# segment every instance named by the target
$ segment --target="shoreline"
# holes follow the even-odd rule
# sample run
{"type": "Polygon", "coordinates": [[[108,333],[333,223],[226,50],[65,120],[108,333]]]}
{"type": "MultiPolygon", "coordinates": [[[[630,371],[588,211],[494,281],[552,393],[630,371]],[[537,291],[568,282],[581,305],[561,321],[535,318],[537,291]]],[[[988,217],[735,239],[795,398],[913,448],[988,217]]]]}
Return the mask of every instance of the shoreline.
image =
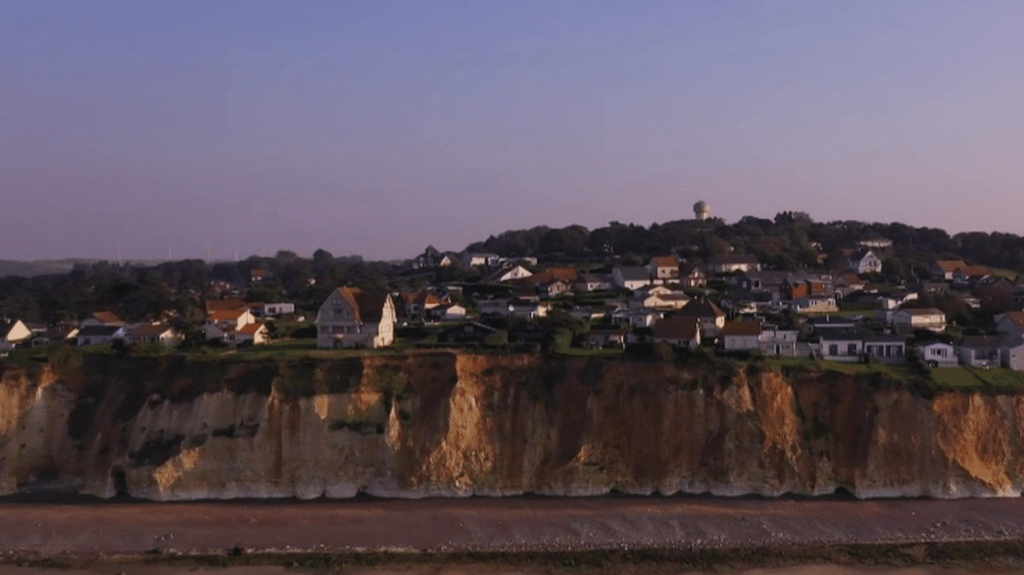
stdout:
{"type": "Polygon", "coordinates": [[[1024,566],[1024,499],[898,500],[721,498],[707,497],[663,498],[614,498],[429,499],[411,500],[190,502],[160,503],[130,501],[95,503],[47,503],[0,500],[0,565],[68,569],[109,565],[274,566],[312,568],[416,568],[441,565],[590,570],[629,565],[674,572],[722,567],[735,568],[772,567],[814,563],[905,566],[915,565],[1024,566]]]}

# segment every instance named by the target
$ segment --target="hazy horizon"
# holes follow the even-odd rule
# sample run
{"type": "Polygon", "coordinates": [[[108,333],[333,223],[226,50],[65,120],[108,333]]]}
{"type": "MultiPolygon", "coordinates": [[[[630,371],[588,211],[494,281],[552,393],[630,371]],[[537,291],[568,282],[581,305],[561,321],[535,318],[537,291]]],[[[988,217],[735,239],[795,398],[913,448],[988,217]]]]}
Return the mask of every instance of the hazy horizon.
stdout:
{"type": "Polygon", "coordinates": [[[805,210],[815,219],[895,222],[947,230],[1024,233],[1019,215],[1024,187],[1024,75],[1022,71],[1024,4],[1011,0],[972,4],[947,0],[910,0],[898,3],[792,0],[717,3],[655,0],[636,5],[574,1],[490,3],[464,1],[360,3],[311,2],[288,6],[262,1],[139,3],[125,1],[0,2],[0,259],[116,259],[118,243],[129,259],[197,258],[229,259],[289,249],[307,257],[315,248],[377,260],[412,258],[427,245],[454,250],[509,229],[578,224],[594,229],[614,220],[645,225],[692,217],[691,204],[704,199],[725,220],[805,210]]]}

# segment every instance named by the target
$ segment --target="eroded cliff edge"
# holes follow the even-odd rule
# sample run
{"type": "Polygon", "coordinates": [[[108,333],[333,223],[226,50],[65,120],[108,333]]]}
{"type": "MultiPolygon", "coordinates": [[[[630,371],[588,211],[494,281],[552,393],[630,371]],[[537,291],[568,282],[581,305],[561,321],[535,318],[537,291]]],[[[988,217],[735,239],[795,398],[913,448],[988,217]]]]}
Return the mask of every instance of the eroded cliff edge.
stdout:
{"type": "Polygon", "coordinates": [[[6,368],[0,376],[0,494],[9,494],[41,480],[107,498],[120,492],[158,500],[251,497],[351,497],[359,493],[395,497],[539,494],[594,495],[616,490],[624,493],[825,494],[843,488],[860,497],[903,496],[1018,496],[1024,485],[1024,395],[947,393],[925,398],[896,381],[813,371],[784,373],[750,366],[726,371],[716,366],[600,359],[560,359],[534,355],[425,353],[407,355],[237,363],[172,357],[107,360],[57,369],[47,366],[6,368]]]}

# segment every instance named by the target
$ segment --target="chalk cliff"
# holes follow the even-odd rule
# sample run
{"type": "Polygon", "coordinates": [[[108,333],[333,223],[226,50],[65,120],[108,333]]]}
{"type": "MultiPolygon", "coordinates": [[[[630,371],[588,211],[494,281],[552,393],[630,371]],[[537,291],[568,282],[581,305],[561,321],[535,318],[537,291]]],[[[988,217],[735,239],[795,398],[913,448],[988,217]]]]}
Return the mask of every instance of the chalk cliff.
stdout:
{"type": "Polygon", "coordinates": [[[782,372],[653,362],[546,358],[541,356],[425,353],[332,360],[327,358],[251,363],[164,358],[91,361],[72,367],[7,367],[0,376],[0,494],[10,494],[36,484],[58,485],[107,498],[121,492],[158,500],[252,497],[351,497],[359,493],[396,497],[539,494],[594,495],[616,491],[635,494],[710,493],[724,495],[827,494],[842,487],[859,497],[916,496],[1019,496],[1024,484],[1024,396],[957,393],[921,397],[897,382],[874,377],[861,379],[832,372],[782,372]]]}

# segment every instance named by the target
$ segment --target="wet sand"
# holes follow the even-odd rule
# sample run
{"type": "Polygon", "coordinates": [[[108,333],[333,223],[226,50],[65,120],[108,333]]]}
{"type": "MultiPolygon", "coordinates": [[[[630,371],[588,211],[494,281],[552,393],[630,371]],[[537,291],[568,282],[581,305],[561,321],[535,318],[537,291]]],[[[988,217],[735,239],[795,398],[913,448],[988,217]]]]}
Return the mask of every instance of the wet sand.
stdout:
{"type": "MultiPolygon", "coordinates": [[[[654,498],[351,500],[157,503],[137,502],[42,503],[0,500],[0,560],[7,565],[0,574],[22,573],[15,564],[27,561],[36,566],[23,573],[41,573],[39,561],[57,558],[91,560],[86,572],[131,572],[134,559],[169,559],[202,556],[228,557],[280,556],[286,566],[294,554],[317,554],[349,557],[376,553],[402,557],[455,554],[515,555],[611,551],[615,553],[725,551],[717,557],[729,557],[729,550],[778,550],[832,546],[976,543],[1024,543],[1024,499],[920,500],[784,499],[723,499],[709,498],[654,498]],[[112,557],[122,564],[118,570],[104,571],[104,562],[112,557]]],[[[555,568],[531,571],[529,564],[475,567],[472,560],[453,566],[440,558],[430,569],[413,563],[396,566],[396,572],[458,574],[493,573],[551,573],[555,568]]],[[[820,565],[805,574],[877,572],[820,565]]],[[[388,567],[384,565],[348,565],[346,572],[384,573],[388,567]]],[[[247,572],[279,573],[280,567],[250,565],[247,572]]],[[[889,571],[883,573],[956,573],[965,571],[889,571]]],[[[789,571],[751,571],[752,575],[793,572],[789,571]]],[[[914,562],[914,550],[899,563],[914,562]]],[[[736,559],[741,566],[757,554],[736,559]]],[[[143,573],[163,573],[151,565],[143,573]]],[[[202,565],[194,564],[188,569],[166,573],[188,572],[202,565]]],[[[693,570],[678,570],[674,573],[697,573],[693,570]]]]}

